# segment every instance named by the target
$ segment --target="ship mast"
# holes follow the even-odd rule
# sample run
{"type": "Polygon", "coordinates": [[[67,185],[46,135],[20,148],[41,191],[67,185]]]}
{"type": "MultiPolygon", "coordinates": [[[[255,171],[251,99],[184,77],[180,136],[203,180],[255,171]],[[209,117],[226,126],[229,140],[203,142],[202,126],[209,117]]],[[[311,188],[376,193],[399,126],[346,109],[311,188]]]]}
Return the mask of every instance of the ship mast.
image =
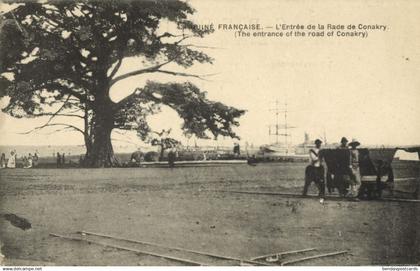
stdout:
{"type": "Polygon", "coordinates": [[[292,136],[289,132],[289,129],[295,128],[297,127],[289,126],[288,123],[288,105],[286,100],[283,109],[280,108],[280,104],[278,100],[276,100],[275,103],[275,108],[270,109],[270,111],[274,112],[276,117],[276,121],[275,125],[270,125],[269,126],[269,136],[275,135],[276,139],[277,140],[275,142],[277,146],[279,143],[279,137],[282,136],[284,137],[284,141],[286,154],[287,156],[289,147],[288,145],[290,141],[287,139],[292,136]],[[284,113],[284,124],[280,124],[279,121],[279,117],[280,113],[284,113]],[[272,129],[270,129],[274,126],[274,133],[272,133],[272,129]],[[284,130],[284,133],[280,133],[281,130],[284,130]]]}

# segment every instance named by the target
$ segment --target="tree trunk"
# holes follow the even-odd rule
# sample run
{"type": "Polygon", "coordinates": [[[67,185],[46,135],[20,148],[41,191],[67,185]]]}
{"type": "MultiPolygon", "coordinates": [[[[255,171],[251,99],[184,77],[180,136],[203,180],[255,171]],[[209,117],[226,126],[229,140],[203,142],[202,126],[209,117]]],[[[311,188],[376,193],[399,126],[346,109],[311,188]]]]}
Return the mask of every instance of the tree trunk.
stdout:
{"type": "Polygon", "coordinates": [[[105,128],[97,124],[93,130],[93,135],[94,139],[89,152],[86,155],[86,166],[91,167],[111,167],[117,165],[117,160],[115,159],[111,140],[111,136],[112,128],[106,127],[105,128]]]}
{"type": "Polygon", "coordinates": [[[85,155],[82,161],[81,162],[80,166],[81,166],[85,167],[89,165],[87,165],[87,158],[91,156],[91,152],[92,146],[91,138],[87,132],[85,131],[84,135],[84,139],[86,151],[85,155]]]}
{"type": "Polygon", "coordinates": [[[118,162],[114,155],[111,139],[111,133],[114,127],[114,113],[112,109],[112,101],[108,97],[104,97],[101,99],[97,99],[93,108],[93,115],[92,128],[89,141],[90,145],[87,149],[85,164],[88,167],[110,167],[118,165],[118,162]]]}

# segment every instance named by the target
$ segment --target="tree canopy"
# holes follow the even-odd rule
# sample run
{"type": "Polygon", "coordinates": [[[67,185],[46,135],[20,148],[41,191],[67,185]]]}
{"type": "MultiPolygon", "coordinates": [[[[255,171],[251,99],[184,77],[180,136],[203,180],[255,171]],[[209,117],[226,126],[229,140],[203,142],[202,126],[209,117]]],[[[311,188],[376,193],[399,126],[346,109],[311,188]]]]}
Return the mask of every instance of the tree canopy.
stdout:
{"type": "Polygon", "coordinates": [[[146,139],[152,131],[147,122],[147,116],[158,113],[161,105],[169,106],[175,110],[184,121],[182,128],[186,134],[193,134],[201,138],[207,138],[211,135],[237,137],[232,128],[239,125],[237,118],[244,114],[244,111],[207,99],[206,94],[191,82],[177,83],[162,83],[148,80],[145,86],[140,86],[125,98],[117,102],[112,101],[109,94],[112,86],[118,82],[136,76],[157,73],[188,78],[202,78],[198,75],[169,69],[167,67],[175,64],[184,70],[197,63],[213,63],[213,59],[193,45],[184,41],[193,38],[202,38],[211,31],[198,28],[189,18],[195,11],[187,2],[174,0],[144,1],[127,0],[123,1],[110,0],[100,1],[72,1],[51,0],[40,2],[21,1],[17,7],[2,16],[0,39],[0,97],[9,97],[8,104],[2,111],[16,117],[50,117],[46,124],[35,129],[52,126],[81,132],[85,140],[88,166],[110,166],[115,163],[110,136],[112,129],[135,130],[142,139],[146,139]],[[139,57],[139,68],[126,73],[119,72],[124,58],[139,57]],[[78,126],[73,121],[57,122],[58,117],[73,118],[82,124],[78,126]],[[168,31],[163,31],[162,23],[169,24],[168,31]]]}

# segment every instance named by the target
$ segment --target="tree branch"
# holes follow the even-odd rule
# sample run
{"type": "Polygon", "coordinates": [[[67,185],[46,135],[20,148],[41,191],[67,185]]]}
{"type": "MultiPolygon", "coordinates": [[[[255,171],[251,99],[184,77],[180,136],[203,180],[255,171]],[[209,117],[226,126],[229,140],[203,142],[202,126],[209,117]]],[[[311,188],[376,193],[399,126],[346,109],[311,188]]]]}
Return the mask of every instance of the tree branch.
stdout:
{"type": "Polygon", "coordinates": [[[199,45],[189,44],[185,44],[180,46],[189,47],[201,48],[208,49],[225,49],[227,48],[221,47],[217,47],[209,46],[199,45]]]}
{"type": "Polygon", "coordinates": [[[84,131],[81,129],[73,125],[62,123],[47,123],[41,126],[35,127],[35,128],[31,130],[26,132],[20,133],[18,134],[29,134],[36,131],[40,130],[47,127],[56,126],[62,126],[73,129],[83,134],[84,136],[84,131]]]}
{"type": "Polygon", "coordinates": [[[155,72],[160,68],[165,65],[166,65],[175,60],[176,59],[172,59],[170,60],[169,60],[160,64],[147,68],[134,71],[118,76],[110,81],[109,86],[110,84],[110,87],[117,82],[124,79],[134,76],[146,73],[150,73],[155,72]]]}
{"type": "MultiPolygon", "coordinates": [[[[116,66],[109,77],[111,80],[109,83],[109,87],[110,87],[119,81],[130,77],[146,73],[160,72],[174,75],[196,77],[202,79],[201,76],[197,75],[193,75],[185,73],[177,73],[169,71],[162,70],[158,70],[168,64],[172,62],[177,58],[175,56],[174,58],[157,65],[147,68],[134,71],[118,76],[117,77],[113,79],[112,78],[116,73],[121,65],[122,59],[120,59],[116,66]]],[[[192,36],[186,35],[182,35],[182,38],[172,44],[174,45],[178,45],[185,40],[191,37],[192,36]]],[[[166,33],[167,37],[169,33],[166,33]]],[[[165,33],[164,35],[161,36],[165,36],[165,33]]]]}
{"type": "Polygon", "coordinates": [[[70,98],[71,96],[69,95],[66,100],[65,100],[63,104],[56,112],[51,114],[51,116],[44,126],[45,128],[54,118],[55,116],[56,118],[57,114],[58,114],[63,110],[66,104],[70,98]]]}
{"type": "Polygon", "coordinates": [[[193,36],[188,35],[184,35],[182,36],[184,37],[179,40],[173,43],[173,45],[178,45],[183,41],[193,36]]]}
{"type": "MultiPolygon", "coordinates": [[[[216,75],[219,73],[200,75],[190,74],[186,73],[169,71],[165,70],[159,70],[159,69],[155,71],[152,72],[158,72],[172,75],[177,76],[192,77],[208,81],[207,79],[203,78],[204,77],[216,75]]],[[[139,89],[137,87],[133,92],[121,100],[117,103],[116,104],[116,109],[121,108],[121,106],[122,106],[134,96],[138,94],[137,93],[139,89]]]]}
{"type": "Polygon", "coordinates": [[[116,65],[108,77],[110,79],[112,79],[115,75],[119,69],[122,63],[123,58],[124,57],[120,56],[116,65]]]}
{"type": "Polygon", "coordinates": [[[67,99],[63,102],[63,104],[56,112],[52,113],[44,113],[34,114],[32,115],[36,117],[47,116],[51,116],[45,124],[35,128],[26,132],[20,133],[18,134],[28,134],[42,129],[51,126],[64,126],[68,128],[71,128],[84,134],[84,131],[77,127],[73,125],[60,123],[52,123],[51,125],[51,121],[56,117],[59,116],[78,117],[83,119],[84,117],[79,115],[71,114],[64,114],[60,113],[65,107],[71,96],[72,95],[68,95],[67,99]]]}
{"type": "Polygon", "coordinates": [[[181,37],[185,36],[181,34],[179,35],[175,35],[171,33],[167,32],[166,32],[161,35],[157,36],[158,40],[159,39],[166,37],[180,37],[183,36],[181,37]]]}
{"type": "Polygon", "coordinates": [[[84,116],[82,116],[74,114],[68,114],[52,113],[40,113],[38,114],[32,114],[31,116],[37,117],[48,116],[54,116],[52,115],[56,116],[71,117],[77,117],[83,119],[84,119],[84,116]]]}
{"type": "Polygon", "coordinates": [[[175,72],[166,70],[157,70],[154,72],[158,72],[172,75],[177,76],[192,77],[197,78],[203,80],[208,80],[204,78],[203,77],[215,75],[216,74],[199,75],[192,74],[179,72],[175,72]]]}
{"type": "MultiPolygon", "coordinates": [[[[42,85],[45,87],[49,87],[61,89],[63,91],[67,94],[71,95],[83,102],[88,103],[89,103],[89,100],[85,99],[85,98],[82,94],[75,91],[70,88],[63,85],[59,83],[55,82],[49,82],[51,83],[46,83],[42,85]]],[[[72,82],[72,80],[70,79],[68,80],[72,82]]]]}
{"type": "Polygon", "coordinates": [[[45,133],[43,133],[41,134],[49,135],[59,132],[65,132],[70,129],[74,130],[73,127],[63,127],[65,128],[56,129],[53,131],[45,133]]]}
{"type": "Polygon", "coordinates": [[[216,75],[216,73],[214,74],[197,75],[193,74],[186,73],[180,72],[175,72],[167,70],[160,70],[159,68],[173,61],[174,60],[169,60],[169,61],[162,63],[152,67],[139,70],[127,73],[123,75],[121,75],[110,81],[110,87],[117,82],[124,79],[134,76],[147,73],[152,73],[156,72],[168,74],[176,76],[192,77],[197,78],[203,80],[208,80],[202,77],[204,77],[216,75]]]}

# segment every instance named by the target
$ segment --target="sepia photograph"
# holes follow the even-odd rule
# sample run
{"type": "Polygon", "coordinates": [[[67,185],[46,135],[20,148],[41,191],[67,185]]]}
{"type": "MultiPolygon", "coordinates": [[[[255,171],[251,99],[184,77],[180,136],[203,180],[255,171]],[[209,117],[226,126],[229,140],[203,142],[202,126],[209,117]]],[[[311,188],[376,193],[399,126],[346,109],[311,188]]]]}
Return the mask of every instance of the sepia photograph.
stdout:
{"type": "Polygon", "coordinates": [[[64,267],[116,267],[176,267],[199,266],[286,269],[291,266],[317,270],[321,267],[417,271],[420,260],[420,2],[413,0],[338,0],[216,0],[0,0],[0,265],[3,270],[20,270],[24,267],[38,267],[30,270],[59,270],[64,267]]]}

